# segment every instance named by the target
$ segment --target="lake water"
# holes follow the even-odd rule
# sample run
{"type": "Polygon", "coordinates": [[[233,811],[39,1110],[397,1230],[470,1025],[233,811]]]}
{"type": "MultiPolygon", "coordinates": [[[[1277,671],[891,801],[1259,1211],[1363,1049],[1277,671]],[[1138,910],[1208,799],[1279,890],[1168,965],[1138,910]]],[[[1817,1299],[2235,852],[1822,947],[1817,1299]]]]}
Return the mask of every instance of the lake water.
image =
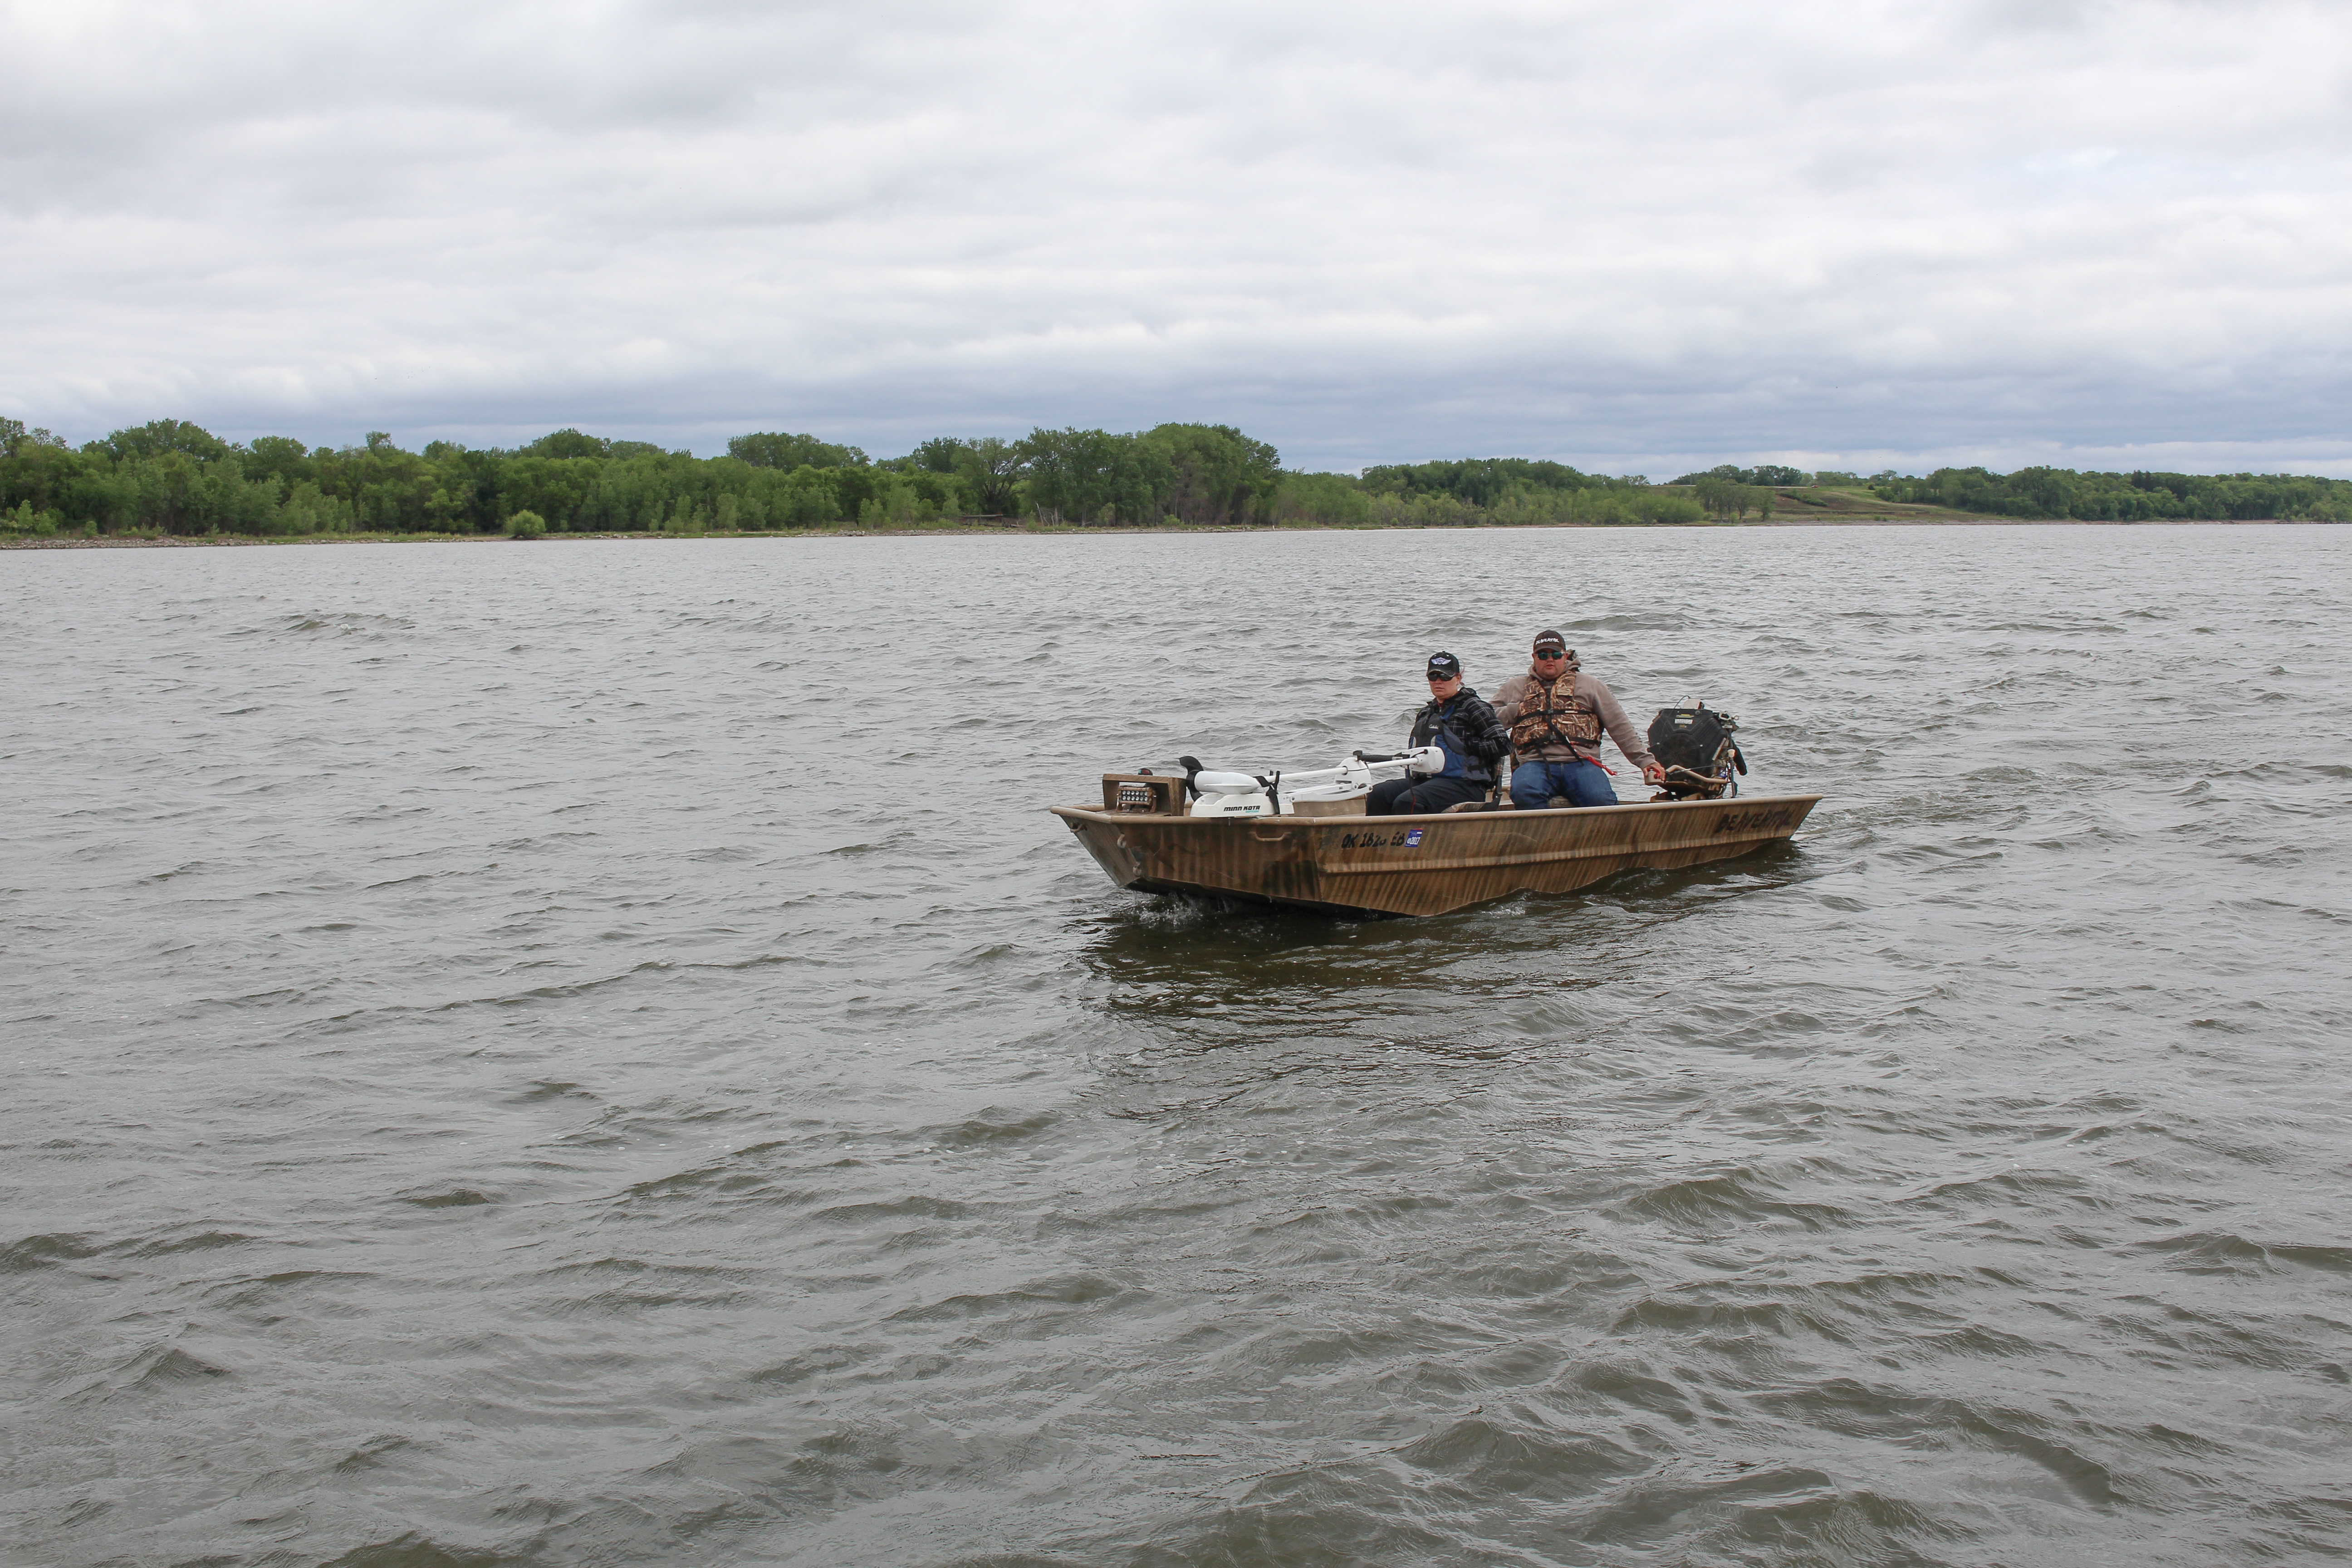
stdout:
{"type": "Polygon", "coordinates": [[[2352,1552],[2352,528],[1780,529],[612,542],[0,554],[5,866],[0,872],[0,1279],[7,1345],[3,1552],[14,1563],[487,1568],[489,1564],[2213,1564],[2352,1552]],[[1122,894],[1044,806],[1095,799],[1100,772],[1172,759],[1307,766],[1401,739],[1428,650],[1449,647],[1490,692],[1555,624],[1637,714],[1695,695],[1739,715],[1755,790],[1826,795],[1798,842],[1745,859],[1415,921],[1352,922],[1122,894]]]}

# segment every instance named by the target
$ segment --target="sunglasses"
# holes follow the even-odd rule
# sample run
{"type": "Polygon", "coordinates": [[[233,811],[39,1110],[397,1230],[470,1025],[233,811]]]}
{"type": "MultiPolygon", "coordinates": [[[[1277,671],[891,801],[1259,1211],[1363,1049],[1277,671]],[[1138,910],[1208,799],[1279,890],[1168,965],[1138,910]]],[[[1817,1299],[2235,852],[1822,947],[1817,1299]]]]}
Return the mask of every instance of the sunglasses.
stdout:
{"type": "Polygon", "coordinates": [[[1534,657],[1539,660],[1549,660],[1564,659],[1567,656],[1565,650],[1549,650],[1539,649],[1535,651],[1534,657]]]}
{"type": "Polygon", "coordinates": [[[1458,672],[1454,673],[1432,671],[1427,674],[1426,679],[1433,684],[1459,679],[1458,672]]]}

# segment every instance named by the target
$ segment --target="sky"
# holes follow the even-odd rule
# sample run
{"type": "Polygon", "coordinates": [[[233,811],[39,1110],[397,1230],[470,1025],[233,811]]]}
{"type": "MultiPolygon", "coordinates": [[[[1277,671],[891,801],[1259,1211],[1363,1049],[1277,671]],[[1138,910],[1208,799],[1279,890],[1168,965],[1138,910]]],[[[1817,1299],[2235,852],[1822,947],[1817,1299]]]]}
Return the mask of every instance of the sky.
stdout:
{"type": "Polygon", "coordinates": [[[2339,0],[1559,0],[1537,4],[773,2],[303,4],[0,1],[0,411],[79,440],[166,416],[226,435],[509,445],[565,425],[710,454],[745,430],[801,430],[889,456],[928,437],[1193,421],[1237,425],[1303,469],[1509,454],[1659,478],[1722,461],[1921,472],[1942,464],[2352,473],[2352,7],[2339,0]]]}

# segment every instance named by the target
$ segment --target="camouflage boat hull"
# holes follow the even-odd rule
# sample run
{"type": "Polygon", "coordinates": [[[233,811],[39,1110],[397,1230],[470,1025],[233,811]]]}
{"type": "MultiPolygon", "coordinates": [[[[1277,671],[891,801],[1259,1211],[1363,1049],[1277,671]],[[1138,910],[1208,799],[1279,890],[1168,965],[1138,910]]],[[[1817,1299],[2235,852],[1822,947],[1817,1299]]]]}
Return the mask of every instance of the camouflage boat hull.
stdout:
{"type": "Polygon", "coordinates": [[[1441,913],[1521,892],[1564,893],[1633,868],[1675,868],[1745,854],[1793,836],[1822,796],[1795,795],[1529,811],[1506,810],[1405,816],[1193,817],[1105,811],[1095,807],[1053,807],[1116,883],[1131,890],[1234,898],[1353,914],[1423,916],[1441,913]]]}

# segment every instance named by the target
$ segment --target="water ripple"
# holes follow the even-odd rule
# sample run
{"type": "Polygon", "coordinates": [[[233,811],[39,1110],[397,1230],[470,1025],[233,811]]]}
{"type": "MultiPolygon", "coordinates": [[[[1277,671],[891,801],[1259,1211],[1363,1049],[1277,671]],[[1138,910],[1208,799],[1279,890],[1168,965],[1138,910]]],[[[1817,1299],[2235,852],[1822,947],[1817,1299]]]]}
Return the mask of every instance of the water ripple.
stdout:
{"type": "Polygon", "coordinates": [[[2352,839],[2352,534],[2344,530],[2048,527],[656,542],[610,547],[12,553],[0,744],[18,799],[0,899],[0,1015],[8,1020],[0,1281],[12,1327],[9,1529],[26,1562],[427,1568],[667,1561],[1026,1568],[1207,1563],[2196,1563],[2352,1554],[2352,1166],[2347,1163],[2352,839]],[[1413,921],[1352,922],[1117,893],[1043,812],[1114,765],[1303,763],[1397,737],[1427,647],[1454,647],[1491,690],[1539,625],[1563,625],[1635,710],[1701,695],[1740,714],[1758,786],[1828,794],[1800,842],[1746,858],[1413,921]]]}

